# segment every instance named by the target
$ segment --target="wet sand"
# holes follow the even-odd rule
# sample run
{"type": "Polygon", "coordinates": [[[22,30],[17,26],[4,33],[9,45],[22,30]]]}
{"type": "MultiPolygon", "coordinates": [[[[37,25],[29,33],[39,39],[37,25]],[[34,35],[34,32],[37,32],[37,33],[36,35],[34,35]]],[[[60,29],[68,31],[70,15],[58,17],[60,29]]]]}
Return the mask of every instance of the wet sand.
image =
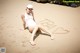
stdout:
{"type": "Polygon", "coordinates": [[[64,6],[52,4],[46,3],[45,4],[39,3],[33,1],[21,0],[0,0],[0,47],[5,47],[6,49],[6,53],[80,53],[80,27],[79,29],[80,25],[80,7],[75,8],[64,6]],[[34,5],[34,11],[33,9],[35,18],[37,24],[41,24],[43,25],[45,29],[47,29],[55,36],[54,40],[51,40],[50,37],[45,34],[39,34],[38,32],[37,36],[35,40],[36,45],[34,46],[32,46],[29,42],[30,36],[31,38],[31,34],[28,30],[24,30],[23,28],[22,21],[20,17],[21,17],[21,14],[24,14],[26,6],[28,3],[32,3],[33,7],[34,5]]]}

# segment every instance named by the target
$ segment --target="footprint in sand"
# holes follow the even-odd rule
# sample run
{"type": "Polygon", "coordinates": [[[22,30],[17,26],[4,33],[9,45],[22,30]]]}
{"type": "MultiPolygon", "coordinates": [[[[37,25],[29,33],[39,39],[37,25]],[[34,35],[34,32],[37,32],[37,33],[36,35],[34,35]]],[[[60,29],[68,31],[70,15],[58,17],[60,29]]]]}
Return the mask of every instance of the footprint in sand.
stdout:
{"type": "Polygon", "coordinates": [[[40,47],[32,47],[32,50],[36,50],[40,49],[40,47]]]}
{"type": "Polygon", "coordinates": [[[13,26],[7,25],[9,26],[5,26],[8,28],[15,28],[13,26]]]}
{"type": "Polygon", "coordinates": [[[15,43],[17,41],[12,41],[12,43],[15,43]]]}
{"type": "Polygon", "coordinates": [[[26,47],[26,44],[22,44],[22,47],[26,47]]]}
{"type": "Polygon", "coordinates": [[[27,44],[25,43],[28,41],[22,41],[21,45],[22,43],[22,47],[26,47],[27,44]]]}
{"type": "Polygon", "coordinates": [[[26,50],[25,53],[31,53],[31,51],[30,50],[26,50]]]}
{"type": "Polygon", "coordinates": [[[0,19],[3,19],[5,17],[0,17],[0,19]]]}
{"type": "Polygon", "coordinates": [[[22,41],[22,43],[26,43],[26,41],[22,41]]]}
{"type": "Polygon", "coordinates": [[[2,33],[0,30],[0,35],[2,33]]]}
{"type": "Polygon", "coordinates": [[[0,47],[3,47],[5,44],[3,41],[0,45],[0,47]]]}

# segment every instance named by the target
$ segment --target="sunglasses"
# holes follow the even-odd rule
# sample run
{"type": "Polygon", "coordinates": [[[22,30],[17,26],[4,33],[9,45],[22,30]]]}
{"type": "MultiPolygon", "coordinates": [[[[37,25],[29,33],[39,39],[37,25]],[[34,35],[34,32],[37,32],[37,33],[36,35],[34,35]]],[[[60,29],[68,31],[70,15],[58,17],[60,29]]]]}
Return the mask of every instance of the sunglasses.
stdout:
{"type": "Polygon", "coordinates": [[[34,10],[32,8],[28,8],[30,10],[34,10]]]}

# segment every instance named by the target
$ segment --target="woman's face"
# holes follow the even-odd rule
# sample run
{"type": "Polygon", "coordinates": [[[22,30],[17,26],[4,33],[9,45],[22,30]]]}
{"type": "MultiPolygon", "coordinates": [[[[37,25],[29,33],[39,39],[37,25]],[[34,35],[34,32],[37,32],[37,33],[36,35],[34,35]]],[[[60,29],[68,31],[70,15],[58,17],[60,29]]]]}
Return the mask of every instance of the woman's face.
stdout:
{"type": "Polygon", "coordinates": [[[27,8],[27,12],[30,13],[31,13],[33,9],[31,8],[27,8]]]}

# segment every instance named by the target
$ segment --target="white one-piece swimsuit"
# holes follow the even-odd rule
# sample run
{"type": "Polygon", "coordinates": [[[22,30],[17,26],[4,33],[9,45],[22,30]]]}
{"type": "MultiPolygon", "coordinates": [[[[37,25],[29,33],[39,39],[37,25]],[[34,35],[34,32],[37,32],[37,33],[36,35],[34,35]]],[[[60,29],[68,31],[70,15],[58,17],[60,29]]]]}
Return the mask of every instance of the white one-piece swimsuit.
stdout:
{"type": "Polygon", "coordinates": [[[33,16],[30,14],[29,16],[26,12],[25,15],[25,17],[26,27],[35,27],[36,25],[35,21],[33,20],[33,16]]]}

